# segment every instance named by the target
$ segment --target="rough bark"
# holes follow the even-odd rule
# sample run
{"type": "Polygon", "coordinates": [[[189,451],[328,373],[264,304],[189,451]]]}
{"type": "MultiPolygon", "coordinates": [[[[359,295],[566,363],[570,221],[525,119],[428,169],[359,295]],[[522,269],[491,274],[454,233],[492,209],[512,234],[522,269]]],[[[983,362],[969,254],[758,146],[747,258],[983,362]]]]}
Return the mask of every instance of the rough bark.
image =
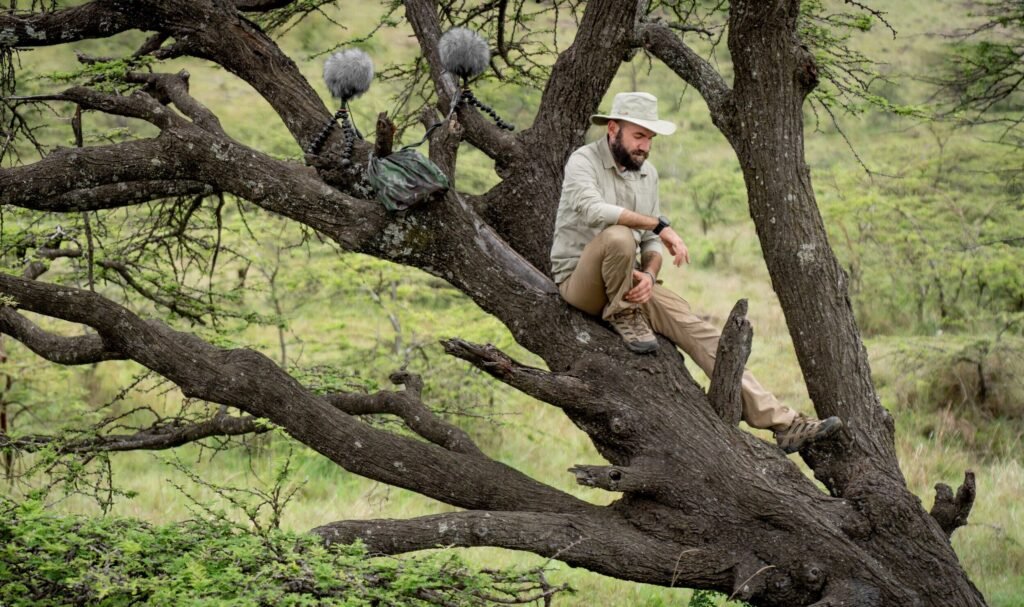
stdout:
{"type": "Polygon", "coordinates": [[[845,420],[844,439],[815,449],[806,457],[816,476],[837,496],[847,499],[880,533],[869,541],[873,554],[886,563],[893,578],[905,580],[909,604],[983,605],[982,596],[964,575],[937,521],[922,508],[919,500],[907,490],[895,453],[893,420],[878,399],[848,294],[848,278],[833,254],[816,203],[803,147],[803,100],[818,82],[813,57],[795,35],[799,1],[777,0],[773,2],[734,1],[731,6],[729,46],[736,71],[733,93],[736,116],[728,136],[743,169],[751,212],[776,293],[784,311],[810,397],[820,416],[838,415],[845,420]],[[928,554],[927,566],[911,554],[928,554]]]}
{"type": "Polygon", "coordinates": [[[747,300],[740,300],[734,307],[727,320],[720,339],[708,393],[708,399],[719,415],[728,424],[734,426],[740,422],[742,412],[741,381],[745,364],[750,354],[753,335],[752,326],[746,318],[747,308],[747,300]]]}
{"type": "MultiPolygon", "coordinates": [[[[450,172],[456,158],[450,137],[457,134],[494,158],[503,182],[471,204],[454,188],[444,199],[406,213],[389,215],[353,187],[352,175],[331,170],[336,134],[310,168],[271,157],[232,140],[209,111],[188,94],[188,74],[138,74],[147,87],[129,96],[76,88],[49,97],[94,110],[146,120],[161,129],[154,138],[55,152],[33,164],[0,170],[0,203],[55,213],[119,207],[179,194],[229,193],[316,230],[345,248],[423,269],[448,281],[505,324],[517,341],[543,359],[549,370],[524,366],[493,347],[449,340],[448,352],[560,410],[589,435],[607,462],[580,463],[571,470],[581,484],[623,495],[605,508],[576,499],[489,458],[460,430],[428,413],[414,376],[395,377],[406,390],[365,395],[317,396],[256,351],[222,349],[140,315],[96,293],[0,273],[0,330],[62,365],[130,358],[177,384],[185,395],[239,409],[248,417],[267,419],[352,472],[467,510],[406,521],[344,521],[317,528],[328,541],[364,540],[373,550],[390,553],[448,545],[494,545],[535,552],[613,576],[650,583],[716,589],[758,605],[983,605],[946,539],[969,512],[974,484],[957,496],[940,488],[931,516],[907,489],[894,454],[892,420],[878,402],[846,290],[846,278],[829,248],[803,156],[802,102],[815,81],[814,62],[795,37],[797,1],[732,2],[729,43],[737,74],[732,87],[664,24],[641,22],[645,1],[595,0],[587,4],[575,41],[555,62],[533,126],[513,136],[501,131],[470,109],[459,109],[459,129],[433,139],[431,153],[450,172]],[[844,436],[802,454],[831,494],[822,493],[780,450],[736,428],[736,375],[746,357],[742,343],[715,373],[710,399],[687,373],[680,354],[665,341],[655,356],[633,356],[606,326],[566,305],[544,272],[563,164],[583,135],[622,60],[634,45],[643,45],[704,95],[713,119],[735,148],[747,184],[751,211],[817,412],[846,420],[844,436]],[[91,327],[94,333],[78,338],[44,334],[18,311],[28,311],[91,327]],[[355,415],[396,414],[425,442],[371,427],[355,415]]],[[[303,150],[331,114],[280,47],[237,11],[269,10],[288,3],[274,0],[97,2],[43,16],[1,15],[0,30],[10,23],[15,46],[49,45],[66,24],[69,39],[102,36],[133,28],[157,33],[142,50],[160,56],[187,54],[213,61],[247,82],[269,102],[303,150]],[[26,21],[48,33],[44,39],[33,38],[26,21]]],[[[441,31],[434,1],[406,0],[406,14],[430,67],[440,106],[447,107],[456,85],[440,68],[436,48],[441,31]]],[[[729,326],[743,334],[744,323],[732,319],[729,326]]]]}
{"type": "Polygon", "coordinates": [[[950,486],[944,483],[939,483],[935,485],[936,495],[930,514],[936,520],[947,536],[951,536],[956,529],[967,524],[967,520],[976,496],[976,487],[974,473],[967,471],[963,482],[954,495],[950,486]]]}

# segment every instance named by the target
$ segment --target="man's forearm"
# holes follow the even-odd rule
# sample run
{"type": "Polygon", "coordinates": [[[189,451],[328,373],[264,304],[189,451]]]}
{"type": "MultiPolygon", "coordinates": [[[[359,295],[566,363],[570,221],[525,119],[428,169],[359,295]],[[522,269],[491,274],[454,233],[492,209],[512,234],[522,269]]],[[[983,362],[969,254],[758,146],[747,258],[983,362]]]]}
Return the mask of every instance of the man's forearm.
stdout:
{"type": "Polygon", "coordinates": [[[658,224],[658,218],[644,215],[627,209],[623,209],[617,221],[617,225],[623,225],[632,229],[653,230],[658,224]]]}
{"type": "Polygon", "coordinates": [[[657,277],[662,265],[662,257],[660,253],[649,251],[641,254],[641,270],[645,272],[650,272],[655,278],[657,277]]]}

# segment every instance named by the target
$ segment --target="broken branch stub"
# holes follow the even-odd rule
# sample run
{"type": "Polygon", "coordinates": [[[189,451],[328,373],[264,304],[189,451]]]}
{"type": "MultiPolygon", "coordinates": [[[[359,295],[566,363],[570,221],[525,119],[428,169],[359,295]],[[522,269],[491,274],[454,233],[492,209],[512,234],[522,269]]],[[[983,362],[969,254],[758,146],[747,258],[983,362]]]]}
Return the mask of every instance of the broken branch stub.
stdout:
{"type": "Polygon", "coordinates": [[[708,392],[708,398],[718,415],[730,426],[738,425],[742,414],[741,382],[745,364],[750,354],[753,332],[750,324],[746,317],[747,311],[747,299],[741,299],[736,304],[730,314],[719,341],[714,368],[708,392]]]}

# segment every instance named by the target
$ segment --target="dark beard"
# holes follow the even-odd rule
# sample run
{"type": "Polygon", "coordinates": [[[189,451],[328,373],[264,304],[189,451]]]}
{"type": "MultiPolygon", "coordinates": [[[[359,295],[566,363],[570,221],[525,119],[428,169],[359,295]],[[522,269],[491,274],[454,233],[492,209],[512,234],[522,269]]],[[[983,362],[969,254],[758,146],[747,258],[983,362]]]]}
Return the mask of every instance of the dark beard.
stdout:
{"type": "Polygon", "coordinates": [[[635,156],[631,155],[625,148],[622,141],[622,130],[619,130],[614,139],[609,140],[609,147],[615,161],[627,171],[640,171],[647,154],[638,150],[635,156]]]}

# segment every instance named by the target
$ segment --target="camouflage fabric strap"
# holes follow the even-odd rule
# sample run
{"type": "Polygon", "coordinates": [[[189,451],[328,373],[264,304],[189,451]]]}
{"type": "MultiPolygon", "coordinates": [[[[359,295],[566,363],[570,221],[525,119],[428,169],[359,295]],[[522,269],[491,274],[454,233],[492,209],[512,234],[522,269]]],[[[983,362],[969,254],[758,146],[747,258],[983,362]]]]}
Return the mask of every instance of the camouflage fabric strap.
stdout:
{"type": "Polygon", "coordinates": [[[435,194],[446,191],[449,187],[448,179],[440,169],[430,160],[415,150],[406,148],[393,153],[384,158],[371,157],[366,173],[367,179],[375,191],[377,200],[389,211],[402,211],[425,201],[435,194]]]}

